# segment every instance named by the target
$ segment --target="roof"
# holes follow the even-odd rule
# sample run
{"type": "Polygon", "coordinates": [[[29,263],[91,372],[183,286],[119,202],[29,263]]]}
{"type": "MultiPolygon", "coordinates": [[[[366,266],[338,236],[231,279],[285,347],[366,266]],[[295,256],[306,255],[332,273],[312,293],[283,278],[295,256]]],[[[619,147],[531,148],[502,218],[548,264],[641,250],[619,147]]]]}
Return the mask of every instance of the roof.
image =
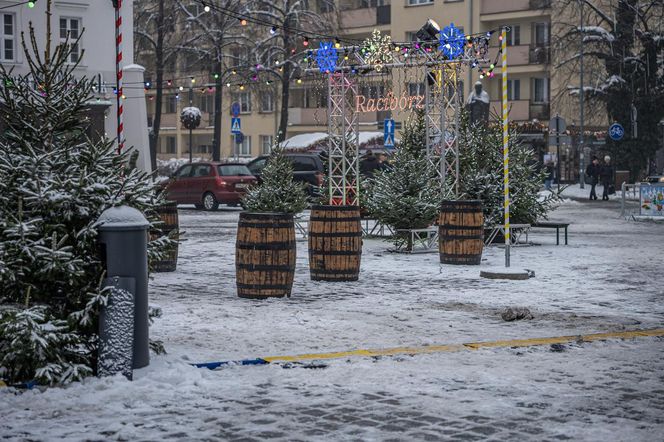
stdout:
{"type": "MultiPolygon", "coordinates": [[[[328,138],[328,134],[324,132],[312,132],[314,133],[298,134],[288,139],[281,143],[280,146],[288,150],[294,150],[314,148],[316,144],[319,144],[328,138]]],[[[371,141],[378,140],[381,145],[383,141],[384,133],[379,131],[369,131],[365,132],[359,132],[358,140],[360,146],[371,141]]]]}

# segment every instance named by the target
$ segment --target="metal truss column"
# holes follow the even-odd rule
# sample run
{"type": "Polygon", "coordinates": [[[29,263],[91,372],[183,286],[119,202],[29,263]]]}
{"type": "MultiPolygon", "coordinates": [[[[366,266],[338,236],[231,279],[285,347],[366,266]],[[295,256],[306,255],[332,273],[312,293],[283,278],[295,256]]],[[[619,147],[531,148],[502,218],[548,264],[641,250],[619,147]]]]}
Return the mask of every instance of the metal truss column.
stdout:
{"type": "Polygon", "coordinates": [[[449,194],[450,197],[459,197],[459,163],[458,132],[462,91],[459,90],[459,75],[460,67],[457,63],[441,65],[427,66],[425,70],[426,88],[425,106],[426,148],[427,158],[436,168],[444,194],[449,194]]]}
{"type": "Polygon", "coordinates": [[[355,109],[354,99],[357,94],[357,86],[353,77],[350,77],[345,71],[338,71],[328,76],[328,133],[329,137],[328,146],[328,177],[329,205],[359,205],[359,154],[358,150],[359,140],[359,116],[355,109]]]}

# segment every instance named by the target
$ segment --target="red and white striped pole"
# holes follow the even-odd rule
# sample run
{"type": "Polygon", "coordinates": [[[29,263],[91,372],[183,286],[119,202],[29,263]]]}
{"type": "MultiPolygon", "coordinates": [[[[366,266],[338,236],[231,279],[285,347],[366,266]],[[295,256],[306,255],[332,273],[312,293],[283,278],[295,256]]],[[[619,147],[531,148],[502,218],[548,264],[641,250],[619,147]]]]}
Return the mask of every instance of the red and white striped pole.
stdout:
{"type": "Polygon", "coordinates": [[[122,77],[123,75],[121,67],[122,57],[122,17],[121,12],[122,4],[122,0],[112,0],[115,10],[115,26],[116,48],[116,77],[117,81],[116,90],[117,120],[117,131],[118,153],[121,153],[124,147],[123,120],[123,94],[122,77]]]}

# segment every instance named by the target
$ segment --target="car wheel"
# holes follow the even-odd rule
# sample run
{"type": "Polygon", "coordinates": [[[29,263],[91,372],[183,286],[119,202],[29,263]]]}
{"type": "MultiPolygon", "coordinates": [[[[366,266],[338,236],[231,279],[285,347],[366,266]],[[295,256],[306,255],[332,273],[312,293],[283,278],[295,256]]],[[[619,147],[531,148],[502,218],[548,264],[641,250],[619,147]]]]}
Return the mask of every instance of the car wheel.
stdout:
{"type": "Polygon", "coordinates": [[[210,192],[206,192],[203,196],[202,200],[203,206],[204,209],[208,211],[213,211],[218,209],[219,204],[216,199],[214,195],[210,192]]]}

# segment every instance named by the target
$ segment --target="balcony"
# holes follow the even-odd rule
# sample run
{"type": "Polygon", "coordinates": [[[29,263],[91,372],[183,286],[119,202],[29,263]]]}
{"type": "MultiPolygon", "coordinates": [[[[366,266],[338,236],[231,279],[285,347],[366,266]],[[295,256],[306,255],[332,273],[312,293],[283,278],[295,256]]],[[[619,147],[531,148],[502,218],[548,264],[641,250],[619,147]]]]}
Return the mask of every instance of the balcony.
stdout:
{"type": "Polygon", "coordinates": [[[530,102],[529,107],[529,114],[530,120],[537,119],[541,121],[548,121],[550,117],[550,104],[547,102],[540,103],[530,102]]]}
{"type": "Polygon", "coordinates": [[[480,13],[483,15],[488,14],[499,14],[511,12],[530,11],[540,11],[551,8],[551,0],[482,0],[481,9],[480,13]]]}
{"type": "Polygon", "coordinates": [[[550,46],[532,46],[529,51],[529,64],[550,64],[550,46]]]}
{"type": "Polygon", "coordinates": [[[342,28],[347,29],[378,26],[381,25],[387,25],[391,23],[391,7],[389,3],[385,5],[376,6],[374,2],[363,1],[359,2],[353,2],[342,9],[340,13],[340,23],[342,28]]]}

